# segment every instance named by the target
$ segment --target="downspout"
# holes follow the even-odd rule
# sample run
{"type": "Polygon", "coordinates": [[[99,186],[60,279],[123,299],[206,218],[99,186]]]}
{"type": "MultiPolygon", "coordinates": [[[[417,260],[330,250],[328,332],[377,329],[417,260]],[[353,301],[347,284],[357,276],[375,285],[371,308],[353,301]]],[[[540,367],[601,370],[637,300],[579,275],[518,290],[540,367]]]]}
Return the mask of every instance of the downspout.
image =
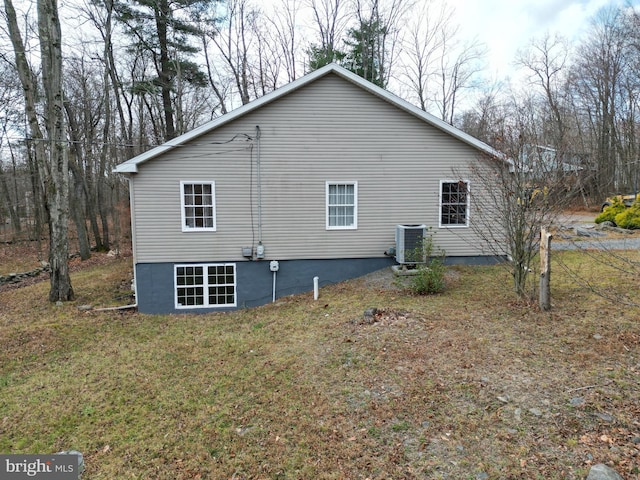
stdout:
{"type": "Polygon", "coordinates": [[[257,157],[256,161],[257,173],[257,196],[258,218],[258,243],[256,247],[256,259],[264,259],[264,247],[262,243],[262,207],[261,184],[261,161],[260,142],[261,134],[260,127],[256,125],[256,137],[257,157]]]}

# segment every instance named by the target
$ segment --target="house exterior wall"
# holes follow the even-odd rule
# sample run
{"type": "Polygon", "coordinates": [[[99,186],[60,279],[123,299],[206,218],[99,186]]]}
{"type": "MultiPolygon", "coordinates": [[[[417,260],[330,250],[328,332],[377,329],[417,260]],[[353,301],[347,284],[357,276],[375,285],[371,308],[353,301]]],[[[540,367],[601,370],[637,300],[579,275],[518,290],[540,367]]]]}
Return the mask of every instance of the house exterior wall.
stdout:
{"type": "MultiPolygon", "coordinates": [[[[136,264],[138,310],[144,313],[201,313],[259,306],[271,302],[273,298],[273,285],[274,277],[269,267],[269,262],[259,261],[244,261],[236,263],[236,292],[237,306],[228,308],[176,309],[174,291],[174,264],[169,262],[136,264]]],[[[312,291],[314,287],[314,277],[318,277],[319,286],[321,287],[366,274],[391,265],[396,262],[388,258],[356,259],[297,260],[279,262],[279,269],[275,277],[276,283],[275,287],[276,300],[289,295],[312,291]]],[[[310,299],[314,298],[310,293],[310,299]]]]}
{"type": "MultiPolygon", "coordinates": [[[[167,262],[139,264],[135,264],[137,283],[138,310],[143,313],[156,314],[179,313],[203,313],[230,310],[260,306],[272,301],[274,294],[274,277],[269,267],[269,262],[259,261],[244,261],[236,263],[237,299],[237,307],[222,308],[175,309],[174,263],[167,262]]],[[[313,299],[314,277],[318,277],[319,288],[349,279],[358,277],[395,264],[391,257],[384,258],[350,259],[305,260],[281,261],[275,277],[275,295],[276,301],[290,295],[309,292],[309,300],[313,299]]],[[[447,257],[444,263],[449,265],[470,263],[491,265],[501,260],[491,256],[482,257],[447,257]]]]}
{"type": "MultiPolygon", "coordinates": [[[[256,246],[260,230],[267,260],[296,260],[384,258],[384,252],[394,244],[395,224],[425,224],[430,227],[436,245],[453,257],[473,257],[487,255],[472,228],[438,228],[440,180],[469,180],[472,193],[477,194],[480,188],[468,168],[469,163],[483,161],[478,151],[410,114],[333,74],[329,74],[281,98],[140,166],[139,173],[132,175],[132,206],[135,225],[134,246],[137,264],[214,261],[243,262],[242,247],[256,246]],[[183,232],[181,228],[180,181],[210,181],[215,181],[217,229],[213,232],[183,232]],[[326,185],[327,181],[358,181],[358,228],[351,230],[326,230],[326,185]],[[258,152],[260,161],[261,209],[262,226],[258,225],[258,152]],[[250,141],[244,136],[256,137],[256,126],[260,127],[260,142],[250,141]]],[[[474,206],[472,201],[470,216],[472,223],[474,206]]]]}

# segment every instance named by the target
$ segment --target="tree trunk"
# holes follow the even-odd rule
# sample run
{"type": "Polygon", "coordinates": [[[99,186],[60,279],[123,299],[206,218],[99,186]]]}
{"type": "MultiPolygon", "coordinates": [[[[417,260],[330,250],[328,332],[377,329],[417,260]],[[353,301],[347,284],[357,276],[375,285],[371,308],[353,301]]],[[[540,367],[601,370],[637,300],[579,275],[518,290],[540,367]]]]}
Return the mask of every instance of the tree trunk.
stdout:
{"type": "Polygon", "coordinates": [[[44,203],[44,196],[42,190],[42,184],[39,171],[38,170],[37,161],[34,157],[34,149],[31,142],[27,141],[27,161],[29,170],[29,174],[33,206],[33,215],[34,221],[33,226],[33,230],[29,232],[30,240],[35,240],[37,246],[38,260],[42,260],[42,248],[43,226],[47,221],[44,217],[43,205],[44,203]]]}
{"type": "Polygon", "coordinates": [[[114,205],[112,210],[113,214],[114,236],[113,247],[118,255],[120,252],[120,241],[122,234],[120,226],[120,214],[119,210],[120,200],[120,182],[115,182],[114,187],[114,197],[113,201],[114,205]]]}
{"type": "Polygon", "coordinates": [[[98,206],[100,214],[102,229],[103,249],[106,250],[110,248],[110,239],[108,217],[109,210],[112,209],[109,192],[105,191],[110,187],[103,179],[98,186],[98,206]]]}
{"type": "Polygon", "coordinates": [[[85,189],[82,174],[75,161],[71,160],[69,165],[73,175],[73,195],[74,201],[71,210],[72,217],[75,224],[78,238],[78,246],[81,260],[88,260],[91,256],[90,245],[85,220],[85,189]]]}
{"type": "Polygon", "coordinates": [[[65,102],[64,106],[67,113],[69,132],[73,144],[72,149],[73,156],[69,159],[69,167],[73,175],[74,182],[75,200],[72,210],[72,215],[77,228],[81,260],[90,259],[90,242],[85,220],[89,219],[94,237],[97,251],[103,251],[102,242],[97,220],[97,215],[95,206],[97,194],[95,185],[92,189],[90,184],[91,174],[89,164],[83,156],[83,150],[79,147],[81,135],[74,110],[69,102],[65,102]],[[82,170],[82,165],[86,165],[85,171],[82,170]]]}
{"type": "MultiPolygon", "coordinates": [[[[0,192],[1,192],[4,205],[6,207],[11,223],[13,232],[12,239],[13,241],[15,234],[21,232],[20,218],[19,218],[17,205],[16,205],[11,197],[10,192],[8,186],[6,182],[4,170],[3,171],[2,167],[0,163],[0,192]]],[[[17,202],[16,198],[15,202],[17,202]]]]}
{"type": "Polygon", "coordinates": [[[51,271],[51,287],[49,295],[50,301],[72,300],[73,294],[68,267],[68,162],[65,150],[64,123],[61,82],[62,77],[61,33],[56,0],[38,0],[38,30],[39,34],[43,84],[45,96],[45,114],[48,137],[49,157],[47,162],[45,142],[38,120],[35,98],[36,93],[35,78],[26,58],[24,45],[18,25],[16,13],[11,0],[4,0],[7,24],[16,60],[16,65],[23,89],[26,113],[31,135],[35,142],[35,150],[39,176],[44,182],[44,192],[49,223],[49,260],[51,271]]]}
{"type": "Polygon", "coordinates": [[[124,97],[123,84],[118,77],[113,51],[112,42],[112,19],[114,8],[114,4],[113,0],[108,0],[105,2],[106,14],[103,37],[104,41],[104,53],[105,69],[104,74],[105,94],[105,98],[108,103],[109,96],[107,87],[109,78],[114,94],[114,98],[120,121],[120,131],[125,143],[126,160],[134,157],[134,151],[132,137],[132,121],[127,123],[124,113],[121,96],[124,97]]]}
{"type": "MultiPolygon", "coordinates": [[[[84,215],[84,210],[81,203],[77,201],[72,208],[72,217],[77,231],[79,252],[81,260],[88,260],[91,256],[90,245],[84,215]]],[[[82,194],[82,186],[76,181],[74,181],[74,194],[77,195],[82,194]]]]}
{"type": "Polygon", "coordinates": [[[551,276],[550,259],[550,246],[552,235],[544,227],[541,232],[540,249],[541,272],[540,275],[539,304],[541,309],[546,311],[551,308],[550,277],[551,276]]]}
{"type": "Polygon", "coordinates": [[[172,73],[171,61],[169,57],[168,23],[170,15],[170,9],[167,0],[159,0],[155,9],[155,18],[160,50],[160,69],[158,71],[162,97],[162,101],[165,123],[165,142],[175,137],[174,114],[171,99],[172,73]]]}
{"type": "MultiPolygon", "coordinates": [[[[113,215],[114,208],[110,195],[107,200],[104,193],[105,189],[110,188],[110,182],[107,178],[107,162],[109,151],[108,138],[109,140],[109,122],[105,122],[103,133],[103,145],[101,149],[96,176],[96,186],[98,202],[98,207],[102,221],[102,235],[103,241],[101,245],[103,251],[110,248],[110,241],[108,219],[109,212],[113,215]]],[[[109,104],[108,91],[105,97],[105,118],[111,119],[111,111],[109,104]]]]}
{"type": "Polygon", "coordinates": [[[62,70],[61,33],[56,0],[38,0],[37,6],[38,14],[38,30],[39,34],[43,84],[45,95],[45,108],[46,124],[49,141],[49,175],[46,182],[45,189],[50,220],[50,240],[49,261],[51,269],[51,287],[48,299],[53,302],[72,300],[74,296],[68,269],[69,173],[64,126],[64,113],[62,89],[62,70]]]}

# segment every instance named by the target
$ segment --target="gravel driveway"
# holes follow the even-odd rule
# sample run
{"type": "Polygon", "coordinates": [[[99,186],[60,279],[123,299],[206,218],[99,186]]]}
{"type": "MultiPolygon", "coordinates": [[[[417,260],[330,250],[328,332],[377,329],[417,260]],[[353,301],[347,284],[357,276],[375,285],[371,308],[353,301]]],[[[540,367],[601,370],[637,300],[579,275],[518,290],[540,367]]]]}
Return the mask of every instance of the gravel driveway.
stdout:
{"type": "Polygon", "coordinates": [[[612,250],[627,250],[640,249],[640,236],[637,236],[623,239],[609,239],[605,238],[582,240],[568,240],[551,242],[551,250],[574,250],[583,249],[612,250]]]}
{"type": "Polygon", "coordinates": [[[558,232],[551,243],[552,250],[572,250],[585,249],[608,250],[629,250],[640,249],[640,230],[629,233],[627,238],[620,238],[620,235],[615,236],[609,235],[605,231],[597,230],[594,222],[595,214],[584,212],[578,213],[569,213],[561,215],[558,219],[557,224],[558,232]],[[582,233],[581,235],[576,233],[578,231],[582,233]]]}

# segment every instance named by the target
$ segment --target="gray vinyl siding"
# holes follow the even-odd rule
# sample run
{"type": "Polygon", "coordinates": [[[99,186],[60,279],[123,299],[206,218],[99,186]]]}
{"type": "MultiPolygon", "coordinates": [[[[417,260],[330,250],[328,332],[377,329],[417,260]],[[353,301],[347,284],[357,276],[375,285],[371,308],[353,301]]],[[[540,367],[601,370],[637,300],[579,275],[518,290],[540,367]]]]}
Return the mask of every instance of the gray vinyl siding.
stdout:
{"type": "Polygon", "coordinates": [[[132,175],[136,262],[243,261],[241,247],[256,245],[258,240],[257,145],[243,137],[227,142],[236,135],[255,136],[257,124],[261,131],[260,149],[262,196],[262,241],[266,250],[266,258],[279,260],[380,257],[394,242],[395,224],[424,223],[431,227],[437,244],[451,256],[485,255],[471,228],[438,229],[440,180],[455,178],[454,171],[470,181],[473,194],[481,188],[467,170],[469,162],[484,161],[478,151],[434,127],[339,77],[330,74],[269,104],[140,166],[139,173],[132,175]],[[180,180],[187,181],[215,181],[217,232],[181,232],[180,180]],[[358,228],[354,230],[326,230],[326,185],[328,181],[358,181],[358,228]]]}

